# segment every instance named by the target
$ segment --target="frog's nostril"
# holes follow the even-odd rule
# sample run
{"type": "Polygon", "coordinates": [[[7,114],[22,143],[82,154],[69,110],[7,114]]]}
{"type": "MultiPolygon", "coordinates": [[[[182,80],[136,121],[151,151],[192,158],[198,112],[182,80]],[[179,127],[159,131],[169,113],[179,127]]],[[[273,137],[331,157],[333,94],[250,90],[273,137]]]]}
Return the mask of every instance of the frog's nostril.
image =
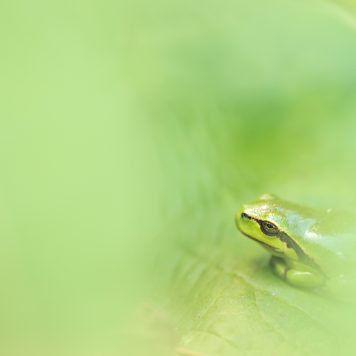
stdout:
{"type": "Polygon", "coordinates": [[[241,218],[245,218],[250,219],[250,216],[245,213],[241,213],[241,218]]]}

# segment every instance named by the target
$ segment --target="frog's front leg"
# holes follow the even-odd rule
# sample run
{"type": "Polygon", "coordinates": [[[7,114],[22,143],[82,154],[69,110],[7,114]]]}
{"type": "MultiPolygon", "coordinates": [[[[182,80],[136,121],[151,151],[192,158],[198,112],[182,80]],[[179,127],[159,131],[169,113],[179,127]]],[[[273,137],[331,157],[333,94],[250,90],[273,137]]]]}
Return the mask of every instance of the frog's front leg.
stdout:
{"type": "Polygon", "coordinates": [[[287,266],[283,258],[272,256],[270,260],[270,264],[275,274],[287,282],[294,286],[301,288],[311,288],[321,286],[324,282],[324,277],[318,272],[306,269],[298,269],[291,267],[287,266]]]}

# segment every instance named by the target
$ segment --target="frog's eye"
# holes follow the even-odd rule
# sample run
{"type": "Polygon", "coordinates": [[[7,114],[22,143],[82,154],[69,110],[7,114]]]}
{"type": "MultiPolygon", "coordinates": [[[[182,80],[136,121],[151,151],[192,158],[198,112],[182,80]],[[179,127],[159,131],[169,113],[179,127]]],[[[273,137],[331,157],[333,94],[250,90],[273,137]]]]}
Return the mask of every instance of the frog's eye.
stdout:
{"type": "Polygon", "coordinates": [[[279,232],[279,231],[278,227],[274,224],[268,221],[261,221],[260,223],[260,227],[263,233],[267,234],[265,235],[273,236],[278,234],[279,232]]]}

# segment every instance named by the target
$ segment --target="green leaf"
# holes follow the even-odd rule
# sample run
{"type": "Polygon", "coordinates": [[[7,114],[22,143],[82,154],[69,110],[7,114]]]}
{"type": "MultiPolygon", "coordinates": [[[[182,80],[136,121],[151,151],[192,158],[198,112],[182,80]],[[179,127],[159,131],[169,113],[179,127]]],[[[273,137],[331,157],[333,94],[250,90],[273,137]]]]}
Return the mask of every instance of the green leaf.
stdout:
{"type": "MultiPolygon", "coordinates": [[[[225,24],[217,37],[206,36],[197,30],[173,43],[167,43],[164,35],[158,40],[160,64],[157,74],[169,79],[170,87],[160,83],[153,87],[152,102],[157,113],[156,135],[159,139],[160,160],[166,183],[161,235],[160,244],[163,248],[156,272],[159,283],[167,285],[167,296],[163,291],[162,302],[154,301],[152,307],[164,315],[175,341],[170,344],[171,354],[192,355],[305,355],[349,354],[354,346],[350,332],[355,319],[354,305],[345,303],[339,295],[293,288],[273,275],[268,265],[269,255],[253,242],[247,240],[234,228],[233,215],[238,206],[267,191],[307,205],[342,207],[352,206],[356,198],[354,186],[355,170],[350,164],[355,154],[354,92],[356,88],[353,68],[356,58],[356,39],[352,30],[320,4],[270,2],[266,4],[239,2],[234,9],[234,22],[226,12],[217,10],[218,22],[225,24]],[[171,95],[166,98],[165,89],[171,95]]],[[[196,20],[198,24],[207,15],[201,15],[196,20]]],[[[168,339],[166,333],[161,342],[168,339]]]]}
{"type": "Polygon", "coordinates": [[[343,288],[335,295],[292,288],[272,274],[268,264],[269,254],[240,234],[234,226],[234,212],[242,204],[266,192],[307,205],[337,208],[356,206],[356,137],[356,32],[325,2],[285,0],[165,1],[28,1],[2,2],[1,6],[0,122],[0,235],[1,291],[0,310],[1,351],[2,355],[155,355],[297,355],[354,354],[355,305],[344,298],[343,288]]]}

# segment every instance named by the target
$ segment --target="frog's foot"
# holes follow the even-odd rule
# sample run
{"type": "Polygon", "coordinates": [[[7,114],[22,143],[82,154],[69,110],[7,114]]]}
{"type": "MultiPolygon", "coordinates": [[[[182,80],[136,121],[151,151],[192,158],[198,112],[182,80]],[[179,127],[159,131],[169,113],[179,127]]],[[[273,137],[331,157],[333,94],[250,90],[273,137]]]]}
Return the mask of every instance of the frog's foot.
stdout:
{"type": "Polygon", "coordinates": [[[317,272],[312,270],[301,270],[290,267],[288,267],[283,259],[279,257],[272,256],[270,260],[270,264],[275,274],[284,280],[288,283],[296,287],[303,288],[312,288],[321,286],[324,282],[324,276],[317,272]]]}

